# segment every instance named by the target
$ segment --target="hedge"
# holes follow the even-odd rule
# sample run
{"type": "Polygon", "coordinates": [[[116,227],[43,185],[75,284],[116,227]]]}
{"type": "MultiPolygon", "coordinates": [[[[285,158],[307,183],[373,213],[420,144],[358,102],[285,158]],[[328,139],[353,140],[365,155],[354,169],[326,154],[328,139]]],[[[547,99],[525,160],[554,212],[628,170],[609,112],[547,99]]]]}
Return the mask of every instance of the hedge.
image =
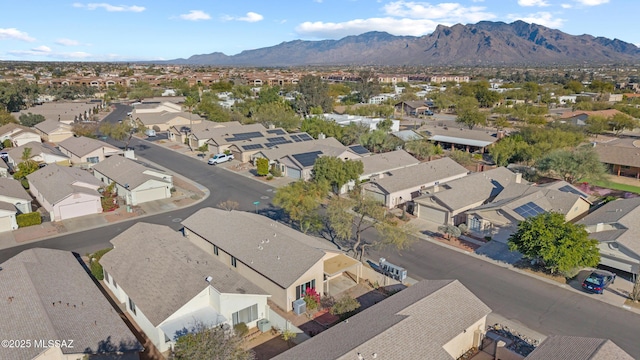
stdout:
{"type": "Polygon", "coordinates": [[[30,212],[32,213],[19,214],[16,216],[16,220],[19,227],[25,227],[34,225],[38,225],[42,223],[42,219],[40,213],[36,212],[30,212]]]}
{"type": "Polygon", "coordinates": [[[99,250],[91,254],[89,254],[90,268],[92,275],[98,280],[104,280],[104,275],[103,268],[99,262],[102,256],[111,250],[113,248],[104,248],[106,249],[99,250]]]}

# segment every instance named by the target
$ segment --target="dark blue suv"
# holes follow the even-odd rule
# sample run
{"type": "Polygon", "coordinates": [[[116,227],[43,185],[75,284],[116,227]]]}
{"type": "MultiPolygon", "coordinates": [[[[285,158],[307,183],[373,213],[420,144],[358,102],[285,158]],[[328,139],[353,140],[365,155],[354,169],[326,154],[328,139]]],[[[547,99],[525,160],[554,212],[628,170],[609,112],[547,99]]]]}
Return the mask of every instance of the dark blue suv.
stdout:
{"type": "Polygon", "coordinates": [[[605,288],[614,283],[617,274],[602,270],[596,270],[591,272],[587,278],[583,281],[582,286],[584,290],[598,294],[603,294],[605,288]]]}

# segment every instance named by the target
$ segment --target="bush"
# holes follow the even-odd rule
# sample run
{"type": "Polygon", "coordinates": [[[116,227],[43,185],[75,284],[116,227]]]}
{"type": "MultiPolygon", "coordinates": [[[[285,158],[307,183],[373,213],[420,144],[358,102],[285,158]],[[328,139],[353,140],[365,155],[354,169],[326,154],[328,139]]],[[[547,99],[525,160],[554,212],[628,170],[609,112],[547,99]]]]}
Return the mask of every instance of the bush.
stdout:
{"type": "Polygon", "coordinates": [[[306,308],[309,310],[313,310],[317,309],[319,304],[320,304],[320,296],[316,291],[314,288],[307,288],[305,293],[304,300],[306,304],[306,308]]]}
{"type": "Polygon", "coordinates": [[[267,174],[266,180],[272,180],[273,179],[273,175],[269,174],[268,176],[267,174]]]}
{"type": "Polygon", "coordinates": [[[280,177],[282,176],[282,172],[278,166],[274,165],[272,165],[269,171],[272,176],[276,177],[280,177]]]}
{"type": "Polygon", "coordinates": [[[104,280],[104,274],[103,267],[99,263],[99,261],[103,255],[110,251],[113,248],[104,248],[106,249],[99,250],[93,253],[88,255],[90,263],[90,269],[92,276],[98,280],[104,280]]]}
{"type": "Polygon", "coordinates": [[[3,148],[10,148],[12,147],[12,143],[10,139],[6,139],[1,143],[3,144],[3,148]]]}
{"type": "Polygon", "coordinates": [[[42,223],[42,219],[40,213],[36,212],[30,212],[32,213],[28,213],[16,215],[16,220],[19,227],[24,227],[41,224],[42,223]]]}
{"type": "Polygon", "coordinates": [[[357,300],[351,297],[347,296],[343,296],[342,298],[338,299],[330,310],[331,315],[341,315],[351,313],[358,309],[361,305],[357,300]]]}
{"type": "Polygon", "coordinates": [[[269,160],[265,158],[257,158],[256,161],[257,172],[258,176],[265,176],[269,174],[269,160]]]}
{"type": "Polygon", "coordinates": [[[25,190],[28,190],[29,188],[29,183],[27,179],[25,178],[24,178],[20,180],[21,184],[25,190]]]}
{"type": "Polygon", "coordinates": [[[241,337],[243,337],[248,334],[248,329],[247,325],[243,322],[240,322],[234,326],[234,330],[237,335],[241,337]]]}

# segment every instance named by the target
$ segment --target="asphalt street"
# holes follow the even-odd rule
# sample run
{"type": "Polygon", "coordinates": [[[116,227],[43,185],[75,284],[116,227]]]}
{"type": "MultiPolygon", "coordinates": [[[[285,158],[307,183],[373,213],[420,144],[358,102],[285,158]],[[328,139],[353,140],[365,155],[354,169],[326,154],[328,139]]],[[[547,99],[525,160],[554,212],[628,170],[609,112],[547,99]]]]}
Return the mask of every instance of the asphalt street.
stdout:
{"type": "MultiPolygon", "coordinates": [[[[640,316],[629,311],[592,299],[598,295],[579,294],[450,249],[419,239],[409,249],[399,253],[395,251],[372,252],[368,255],[373,259],[383,256],[393,263],[405,267],[411,277],[418,279],[458,279],[497,313],[516,323],[520,323],[538,332],[549,335],[554,334],[609,338],[636,358],[640,358],[640,342],[637,337],[640,330],[640,316]]],[[[174,211],[119,223],[93,230],[61,236],[0,251],[0,263],[25,249],[36,247],[56,248],[84,254],[110,246],[109,240],[135,223],[140,221],[167,225],[178,231],[181,220],[203,207],[214,207],[221,202],[228,200],[238,201],[240,210],[255,211],[254,201],[260,201],[257,211],[273,215],[270,202],[274,189],[267,185],[214,166],[207,166],[203,160],[188,157],[145,141],[134,139],[131,144],[137,155],[187,177],[209,189],[211,193],[207,199],[195,206],[174,211]]],[[[378,235],[370,230],[364,237],[370,239],[378,235]]],[[[452,308],[455,309],[455,299],[451,299],[452,308]]]]}

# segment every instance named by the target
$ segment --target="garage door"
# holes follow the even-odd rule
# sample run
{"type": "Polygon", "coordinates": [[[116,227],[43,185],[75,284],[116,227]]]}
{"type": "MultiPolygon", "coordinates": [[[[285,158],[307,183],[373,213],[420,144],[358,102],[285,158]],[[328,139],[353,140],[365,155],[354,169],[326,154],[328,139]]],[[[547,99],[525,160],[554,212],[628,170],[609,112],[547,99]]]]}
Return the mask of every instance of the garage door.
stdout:
{"type": "Polygon", "coordinates": [[[135,199],[135,203],[131,205],[136,205],[142,203],[150,201],[158,200],[166,198],[166,191],[165,187],[160,187],[156,188],[148,189],[144,190],[136,191],[135,199]]]}
{"type": "Polygon", "coordinates": [[[93,200],[89,202],[82,202],[73,204],[63,205],[59,207],[60,215],[61,220],[97,213],[96,208],[96,204],[93,200]]]}
{"type": "Polygon", "coordinates": [[[291,178],[298,179],[302,178],[301,177],[301,170],[295,168],[287,167],[287,176],[291,178]]]}
{"type": "Polygon", "coordinates": [[[0,217],[0,232],[9,231],[15,230],[12,227],[12,217],[10,216],[0,217]]]}
{"type": "Polygon", "coordinates": [[[633,263],[630,261],[626,261],[623,259],[619,259],[609,255],[601,253],[600,264],[616,269],[625,271],[631,273],[638,273],[638,263],[633,263]]]}
{"type": "Polygon", "coordinates": [[[383,204],[386,204],[386,199],[384,194],[380,193],[365,189],[365,196],[372,198],[377,201],[383,204]]]}
{"type": "Polygon", "coordinates": [[[429,207],[418,204],[419,208],[419,218],[440,224],[446,224],[446,213],[442,211],[429,207]]]}

